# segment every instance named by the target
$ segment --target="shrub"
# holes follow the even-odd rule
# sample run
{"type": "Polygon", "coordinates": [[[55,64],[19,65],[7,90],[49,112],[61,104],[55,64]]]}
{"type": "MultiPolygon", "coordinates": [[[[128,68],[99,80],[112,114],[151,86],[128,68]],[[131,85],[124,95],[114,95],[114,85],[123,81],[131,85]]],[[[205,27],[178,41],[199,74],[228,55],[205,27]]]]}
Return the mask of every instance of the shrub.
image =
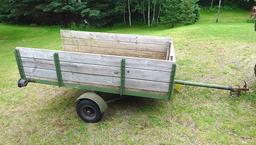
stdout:
{"type": "Polygon", "coordinates": [[[164,10],[163,13],[164,13],[161,17],[161,22],[165,24],[167,24],[171,26],[174,26],[178,24],[190,24],[196,22],[199,18],[199,8],[198,3],[197,5],[198,0],[166,0],[166,4],[163,9],[164,10]]]}
{"type": "MultiPolygon", "coordinates": [[[[252,6],[256,4],[256,0],[222,0],[222,5],[227,6],[231,8],[239,8],[248,9],[246,10],[251,9],[252,6]]],[[[201,6],[206,7],[210,7],[208,6],[212,7],[217,6],[219,2],[219,0],[200,0],[199,2],[201,6]]]]}

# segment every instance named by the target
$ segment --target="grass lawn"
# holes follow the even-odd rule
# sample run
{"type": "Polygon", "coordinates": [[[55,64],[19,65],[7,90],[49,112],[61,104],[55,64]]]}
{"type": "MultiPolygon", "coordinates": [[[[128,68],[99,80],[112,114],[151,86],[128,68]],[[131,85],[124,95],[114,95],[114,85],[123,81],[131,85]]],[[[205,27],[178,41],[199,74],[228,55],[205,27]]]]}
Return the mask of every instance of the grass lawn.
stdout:
{"type": "Polygon", "coordinates": [[[75,101],[77,96],[83,92],[73,89],[61,88],[38,84],[30,84],[25,88],[17,88],[18,72],[14,58],[13,51],[16,46],[33,47],[52,49],[61,49],[59,27],[35,27],[0,24],[0,140],[0,144],[124,144],[256,144],[256,94],[252,91],[256,89],[256,79],[253,74],[253,67],[256,62],[256,34],[252,23],[245,23],[250,13],[242,11],[229,11],[222,13],[219,24],[215,23],[215,13],[203,12],[200,21],[194,25],[182,26],[170,29],[162,27],[149,28],[140,26],[130,28],[118,27],[99,29],[93,31],[100,31],[122,33],[130,33],[148,35],[170,36],[174,39],[177,61],[177,79],[189,80],[222,84],[230,84],[239,85],[244,80],[248,81],[252,92],[238,97],[230,97],[226,91],[187,87],[182,87],[180,91],[175,93],[170,101],[164,101],[136,98],[132,97],[110,104],[108,109],[102,121],[96,124],[88,124],[81,121],[75,111],[75,101]]]}

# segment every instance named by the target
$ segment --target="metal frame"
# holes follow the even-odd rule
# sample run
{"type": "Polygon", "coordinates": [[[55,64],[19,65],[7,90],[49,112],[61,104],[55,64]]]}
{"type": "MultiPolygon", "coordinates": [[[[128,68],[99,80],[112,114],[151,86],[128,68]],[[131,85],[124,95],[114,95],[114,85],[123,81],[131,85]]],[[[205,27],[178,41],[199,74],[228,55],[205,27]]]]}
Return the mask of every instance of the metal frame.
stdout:
{"type": "MultiPolygon", "coordinates": [[[[84,85],[69,83],[63,83],[63,87],[74,88],[81,90],[93,91],[100,92],[116,94],[120,94],[120,90],[117,88],[118,89],[103,87],[97,87],[88,85],[84,85]]],[[[123,94],[124,95],[140,97],[156,99],[161,99],[166,100],[170,99],[170,96],[166,95],[161,95],[152,93],[144,92],[138,92],[126,90],[125,91],[123,94]]],[[[33,83],[37,83],[51,85],[58,86],[58,82],[44,80],[34,79],[29,79],[28,81],[33,83]]]]}

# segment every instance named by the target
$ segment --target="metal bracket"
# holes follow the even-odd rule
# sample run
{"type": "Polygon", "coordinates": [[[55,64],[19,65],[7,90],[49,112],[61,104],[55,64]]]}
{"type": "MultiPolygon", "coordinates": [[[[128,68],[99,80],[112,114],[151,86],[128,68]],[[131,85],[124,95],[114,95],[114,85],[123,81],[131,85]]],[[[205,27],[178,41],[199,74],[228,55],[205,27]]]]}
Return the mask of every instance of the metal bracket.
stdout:
{"type": "Polygon", "coordinates": [[[120,93],[119,93],[121,97],[124,93],[125,87],[125,66],[126,64],[125,59],[122,59],[121,62],[121,72],[120,81],[121,79],[120,84],[120,93]]]}
{"type": "Polygon", "coordinates": [[[63,82],[61,70],[60,64],[59,57],[58,53],[54,53],[54,61],[56,72],[57,77],[58,81],[58,86],[60,87],[64,85],[63,82]]]}

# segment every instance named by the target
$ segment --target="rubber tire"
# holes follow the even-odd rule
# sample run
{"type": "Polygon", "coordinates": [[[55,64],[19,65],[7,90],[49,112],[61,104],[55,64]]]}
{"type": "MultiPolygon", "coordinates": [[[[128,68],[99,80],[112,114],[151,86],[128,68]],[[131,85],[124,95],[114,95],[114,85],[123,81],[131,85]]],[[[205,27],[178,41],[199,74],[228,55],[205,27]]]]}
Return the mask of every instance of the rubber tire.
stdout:
{"type": "Polygon", "coordinates": [[[100,110],[99,106],[93,101],[89,99],[81,99],[83,100],[79,100],[76,105],[76,110],[79,117],[84,121],[88,123],[94,123],[99,122],[102,118],[103,114],[100,110]],[[94,109],[94,110],[96,114],[96,116],[94,118],[90,119],[84,118],[83,115],[84,117],[84,112],[83,110],[84,106],[89,106],[94,109]]]}

